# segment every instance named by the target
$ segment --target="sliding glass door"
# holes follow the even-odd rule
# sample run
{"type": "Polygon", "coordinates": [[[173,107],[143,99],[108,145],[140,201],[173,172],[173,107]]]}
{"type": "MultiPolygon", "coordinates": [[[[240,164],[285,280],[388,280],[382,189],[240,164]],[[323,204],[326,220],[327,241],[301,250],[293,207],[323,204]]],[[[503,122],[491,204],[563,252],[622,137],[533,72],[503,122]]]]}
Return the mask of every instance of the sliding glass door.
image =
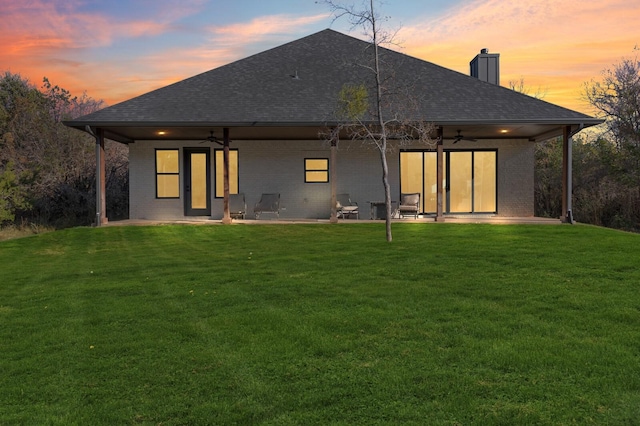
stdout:
{"type": "MultiPolygon", "coordinates": [[[[445,213],[495,213],[497,209],[497,151],[445,151],[444,156],[444,171],[443,186],[445,195],[443,209],[445,213]]],[[[410,193],[417,192],[421,194],[421,208],[423,213],[435,213],[437,209],[437,160],[436,153],[432,151],[401,151],[400,156],[401,193],[410,193]]]]}
{"type": "Polygon", "coordinates": [[[496,151],[475,151],[473,157],[473,200],[474,212],[497,212],[497,180],[496,155],[496,151]]]}

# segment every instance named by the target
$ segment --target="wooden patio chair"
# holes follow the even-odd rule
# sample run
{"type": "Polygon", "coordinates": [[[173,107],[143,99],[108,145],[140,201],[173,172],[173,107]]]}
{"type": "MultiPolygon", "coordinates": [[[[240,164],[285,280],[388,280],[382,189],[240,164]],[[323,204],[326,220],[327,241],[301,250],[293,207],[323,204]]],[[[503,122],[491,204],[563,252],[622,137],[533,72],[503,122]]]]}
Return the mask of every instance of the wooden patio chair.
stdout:
{"type": "Polygon", "coordinates": [[[275,214],[276,218],[279,218],[280,202],[280,193],[263,193],[259,202],[255,204],[254,209],[255,219],[258,220],[261,214],[268,213],[275,214]]]}

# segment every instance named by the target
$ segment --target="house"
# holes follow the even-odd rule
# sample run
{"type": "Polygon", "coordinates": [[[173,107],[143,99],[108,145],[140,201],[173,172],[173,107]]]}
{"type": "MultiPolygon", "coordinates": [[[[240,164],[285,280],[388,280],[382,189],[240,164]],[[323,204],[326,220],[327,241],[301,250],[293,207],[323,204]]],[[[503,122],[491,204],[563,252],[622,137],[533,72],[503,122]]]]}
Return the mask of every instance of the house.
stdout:
{"type": "MultiPolygon", "coordinates": [[[[97,223],[105,223],[103,139],[107,138],[129,145],[130,177],[130,219],[175,220],[193,216],[229,220],[225,212],[225,194],[244,192],[250,213],[262,193],[281,193],[282,218],[330,218],[335,193],[348,193],[361,204],[384,199],[378,151],[343,134],[338,140],[327,141],[323,134],[338,123],[336,116],[339,94],[345,84],[370,84],[373,75],[363,64],[372,59],[370,43],[328,29],[229,64],[65,123],[96,136],[98,204],[97,223]]],[[[403,96],[395,99],[413,106],[405,113],[413,120],[434,123],[436,144],[426,146],[417,143],[394,147],[388,154],[390,183],[394,200],[407,191],[421,193],[420,212],[442,220],[451,215],[481,215],[525,217],[534,215],[534,144],[560,135],[565,139],[563,217],[571,220],[571,137],[582,129],[602,122],[597,119],[499,86],[499,55],[483,50],[470,62],[471,77],[389,49],[380,49],[382,62],[403,96]]]]}

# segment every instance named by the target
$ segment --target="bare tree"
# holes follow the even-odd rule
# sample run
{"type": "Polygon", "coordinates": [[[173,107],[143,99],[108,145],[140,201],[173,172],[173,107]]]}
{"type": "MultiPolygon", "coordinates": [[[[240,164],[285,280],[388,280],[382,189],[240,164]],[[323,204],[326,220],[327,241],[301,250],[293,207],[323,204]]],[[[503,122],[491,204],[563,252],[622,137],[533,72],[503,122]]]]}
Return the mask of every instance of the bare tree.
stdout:
{"type": "Polygon", "coordinates": [[[381,51],[383,45],[393,45],[393,34],[382,29],[379,24],[384,19],[376,13],[374,0],[363,3],[360,10],[351,5],[344,5],[332,0],[325,0],[320,2],[328,5],[336,20],[344,17],[348,19],[354,28],[362,28],[370,40],[370,61],[356,64],[370,72],[373,83],[369,88],[365,81],[360,84],[345,85],[340,92],[338,114],[342,123],[340,127],[346,130],[352,139],[364,141],[374,145],[379,152],[382,169],[382,178],[386,209],[386,240],[392,241],[391,221],[392,215],[391,190],[388,177],[389,173],[387,154],[390,150],[414,141],[433,142],[430,137],[434,129],[433,125],[424,121],[415,119],[415,115],[407,114],[412,107],[417,111],[417,104],[410,94],[410,87],[406,84],[403,88],[394,81],[393,70],[383,66],[381,51]],[[393,101],[402,97],[402,103],[393,101]],[[397,142],[392,146],[389,141],[397,142]]]}
{"type": "Polygon", "coordinates": [[[640,149],[640,62],[637,52],[635,57],[630,59],[624,59],[612,69],[603,70],[603,77],[601,81],[592,80],[585,85],[585,95],[590,104],[598,110],[601,116],[607,120],[606,125],[619,147],[630,144],[640,149]]]}
{"type": "Polygon", "coordinates": [[[615,161],[611,164],[618,178],[630,187],[635,187],[640,195],[640,61],[638,57],[639,47],[635,46],[636,55],[630,59],[624,59],[611,69],[604,70],[602,80],[598,81],[592,80],[585,84],[585,97],[606,121],[605,125],[609,134],[607,138],[615,143],[616,150],[615,161]]]}
{"type": "Polygon", "coordinates": [[[511,80],[508,82],[509,88],[515,91],[526,95],[531,96],[537,99],[543,99],[546,95],[547,91],[545,88],[544,90],[539,86],[532,95],[530,88],[526,86],[525,81],[523,76],[518,80],[511,80]]]}

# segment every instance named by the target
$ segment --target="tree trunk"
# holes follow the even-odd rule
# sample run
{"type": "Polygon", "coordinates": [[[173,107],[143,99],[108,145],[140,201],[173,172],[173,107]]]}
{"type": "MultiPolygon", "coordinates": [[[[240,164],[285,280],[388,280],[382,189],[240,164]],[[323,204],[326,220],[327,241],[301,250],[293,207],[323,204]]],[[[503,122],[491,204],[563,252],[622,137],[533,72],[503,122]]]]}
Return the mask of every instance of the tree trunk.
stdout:
{"type": "Polygon", "coordinates": [[[382,111],[382,83],[380,65],[378,33],[375,16],[373,13],[374,7],[373,0],[370,0],[370,9],[372,13],[372,17],[371,21],[373,41],[374,55],[376,91],[376,109],[378,124],[381,132],[380,139],[378,146],[380,153],[383,175],[383,182],[385,198],[386,214],[385,222],[386,228],[386,238],[388,242],[392,242],[391,219],[391,192],[388,180],[388,165],[386,156],[387,148],[387,131],[382,111]]]}
{"type": "Polygon", "coordinates": [[[331,185],[330,183],[331,191],[331,208],[330,223],[338,223],[337,212],[337,144],[338,134],[332,137],[331,143],[330,158],[330,169],[331,177],[330,175],[331,185]]]}
{"type": "Polygon", "coordinates": [[[391,191],[388,179],[388,165],[386,155],[386,142],[385,145],[385,149],[380,149],[380,155],[382,167],[382,178],[384,189],[385,200],[386,214],[385,222],[386,230],[386,238],[388,242],[392,242],[391,219],[392,214],[391,197],[391,191]]]}
{"type": "Polygon", "coordinates": [[[229,136],[229,128],[224,128],[223,131],[223,215],[222,224],[232,224],[232,219],[230,215],[229,204],[229,153],[230,149],[229,145],[230,141],[229,136]]]}

